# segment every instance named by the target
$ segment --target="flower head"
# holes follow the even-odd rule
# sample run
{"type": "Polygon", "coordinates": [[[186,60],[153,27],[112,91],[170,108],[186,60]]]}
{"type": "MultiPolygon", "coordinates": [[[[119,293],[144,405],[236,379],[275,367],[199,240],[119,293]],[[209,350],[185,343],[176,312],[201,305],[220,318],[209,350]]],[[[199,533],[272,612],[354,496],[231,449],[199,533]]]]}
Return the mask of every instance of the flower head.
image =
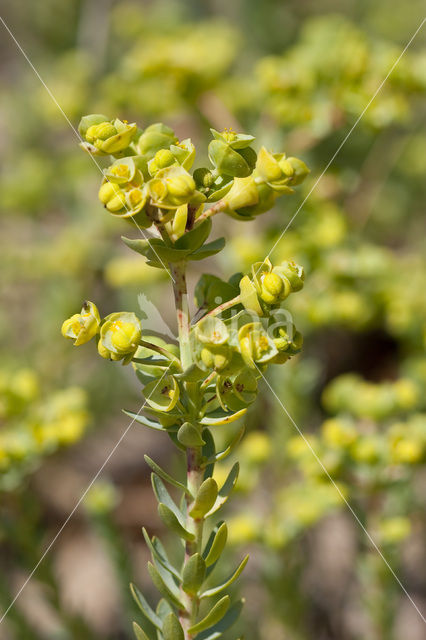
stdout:
{"type": "Polygon", "coordinates": [[[116,361],[123,360],[123,364],[127,364],[130,362],[138,348],[141,337],[141,330],[140,321],[134,313],[130,312],[115,312],[106,317],[100,331],[100,338],[98,344],[98,349],[99,353],[102,357],[116,361]]]}
{"type": "Polygon", "coordinates": [[[89,341],[99,332],[100,322],[100,316],[97,307],[92,302],[88,301],[84,303],[80,313],[72,316],[63,323],[61,331],[64,337],[74,340],[74,345],[77,346],[81,345],[89,341]]]}

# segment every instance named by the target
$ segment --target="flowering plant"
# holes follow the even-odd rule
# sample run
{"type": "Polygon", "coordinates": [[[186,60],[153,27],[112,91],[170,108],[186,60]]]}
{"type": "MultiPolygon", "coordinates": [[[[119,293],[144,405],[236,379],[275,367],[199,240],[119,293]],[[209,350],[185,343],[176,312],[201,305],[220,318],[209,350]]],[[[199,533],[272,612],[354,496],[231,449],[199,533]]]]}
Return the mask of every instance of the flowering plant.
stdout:
{"type": "MultiPolygon", "coordinates": [[[[242,607],[242,600],[233,603],[226,592],[245,567],[247,556],[222,584],[212,586],[210,576],[226,547],[227,525],[222,521],[212,525],[206,542],[205,535],[212,517],[226,503],[237,481],[240,465],[236,462],[220,487],[213,477],[215,463],[227,457],[235,449],[243,433],[243,427],[222,451],[217,451],[212,430],[242,418],[258,393],[258,380],[269,364],[282,364],[301,349],[302,337],[285,315],[279,313],[284,299],[304,286],[304,268],[290,261],[274,266],[268,259],[254,264],[250,275],[235,274],[228,282],[203,273],[194,292],[200,318],[190,318],[185,272],[188,261],[197,261],[220,252],[225,243],[224,237],[208,242],[213,216],[222,213],[241,220],[249,220],[269,210],[278,197],[292,193],[309,172],[301,160],[261,149],[258,155],[251,145],[254,136],[212,130],[213,139],[207,148],[211,166],[192,169],[196,151],[190,139],[179,142],[172,129],[158,122],[142,131],[134,124],[96,114],[84,117],[79,125],[85,151],[98,156],[113,155],[113,162],[105,170],[98,197],[112,215],[126,218],[141,230],[151,228],[157,238],[123,239],[127,246],[144,257],[150,266],[167,271],[172,278],[179,334],[177,344],[146,334],[135,313],[115,312],[102,319],[94,303],[85,302],[82,311],[64,322],[61,332],[77,346],[96,338],[99,354],[104,358],[132,365],[143,387],[147,415],[125,411],[134,421],[169,436],[186,457],[187,479],[177,479],[145,455],[146,461],[152,470],[152,482],[161,521],[184,543],[179,566],[174,566],[160,540],[143,533],[153,558],[147,569],[162,598],[155,611],[136,587],[131,590],[144,616],[157,630],[157,637],[166,640],[217,638],[234,623],[242,607]],[[183,497],[177,504],[166,488],[167,483],[180,491],[183,497]]],[[[133,627],[138,640],[151,638],[136,622],[133,627]]]]}

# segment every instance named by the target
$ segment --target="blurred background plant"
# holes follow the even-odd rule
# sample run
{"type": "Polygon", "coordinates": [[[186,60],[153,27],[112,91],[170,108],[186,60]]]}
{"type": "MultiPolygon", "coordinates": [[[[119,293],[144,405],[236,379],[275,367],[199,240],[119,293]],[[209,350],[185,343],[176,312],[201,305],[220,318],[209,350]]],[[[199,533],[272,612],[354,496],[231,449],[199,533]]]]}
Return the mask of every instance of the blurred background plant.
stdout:
{"type": "MultiPolygon", "coordinates": [[[[3,16],[74,127],[84,112],[97,112],[143,122],[166,119],[180,137],[206,143],[210,127],[252,131],[260,143],[304,157],[313,172],[290,205],[243,227],[209,268],[215,275],[246,269],[273,249],[272,260],[295,259],[307,272],[305,291],[289,303],[305,339],[303,354],[269,376],[270,384],[307,439],[302,438],[268,388],[248,419],[249,432],[241,449],[240,508],[231,514],[230,540],[251,550],[252,558],[243,580],[248,602],[244,625],[247,638],[414,640],[423,638],[423,622],[344,503],[346,498],[420,608],[426,604],[425,560],[426,354],[426,270],[424,245],[426,37],[422,29],[311,195],[311,189],[422,20],[422,3],[412,0],[409,11],[394,0],[367,2],[250,0],[195,2],[84,0],[35,2],[19,0],[5,8],[3,16]],[[306,197],[310,196],[283,236],[279,237],[306,197]],[[312,446],[338,489],[312,454],[312,446]]],[[[97,166],[77,149],[75,133],[7,34],[2,32],[1,104],[0,267],[2,273],[0,407],[0,478],[1,604],[5,610],[128,425],[120,409],[141,405],[137,389],[123,367],[121,377],[85,352],[71,355],[59,332],[61,321],[81,305],[84,296],[98,300],[106,312],[122,306],[140,314],[138,296],[143,293],[173,329],[172,311],[166,306],[162,276],[122,248],[113,222],[95,206],[99,179],[97,166]]],[[[100,485],[95,485],[1,625],[6,639],[130,638],[131,602],[124,587],[131,578],[143,584],[146,551],[140,541],[140,522],[159,530],[143,453],[160,460],[171,452],[133,426],[107,465],[100,485]]]]}

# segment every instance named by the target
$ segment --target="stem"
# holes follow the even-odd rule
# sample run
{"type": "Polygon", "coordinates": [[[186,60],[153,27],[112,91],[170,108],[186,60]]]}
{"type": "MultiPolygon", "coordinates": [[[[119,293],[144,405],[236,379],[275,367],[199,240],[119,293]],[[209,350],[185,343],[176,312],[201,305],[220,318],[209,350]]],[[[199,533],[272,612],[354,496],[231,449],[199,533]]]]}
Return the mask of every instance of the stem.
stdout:
{"type": "MultiPolygon", "coordinates": [[[[179,341],[181,361],[184,371],[192,364],[192,357],[189,338],[190,326],[190,317],[188,304],[185,271],[186,264],[183,262],[170,265],[174,281],[173,285],[179,334],[179,341]]],[[[201,467],[202,453],[202,447],[187,448],[187,486],[192,496],[196,496],[203,481],[204,472],[201,467]]],[[[204,519],[197,520],[190,516],[193,499],[187,495],[186,501],[187,505],[186,527],[195,537],[194,541],[186,542],[185,550],[184,567],[193,553],[201,553],[204,519]]],[[[192,640],[192,635],[188,633],[188,628],[195,623],[198,614],[199,604],[198,598],[181,590],[181,597],[186,609],[180,612],[180,621],[185,634],[185,640],[192,640]]],[[[190,403],[194,408],[194,419],[197,415],[197,399],[190,397],[196,394],[196,388],[188,382],[185,387],[190,403]]]]}
{"type": "Polygon", "coordinates": [[[238,295],[237,296],[230,300],[223,303],[203,316],[199,321],[203,319],[208,316],[215,316],[219,315],[224,311],[236,305],[241,303],[241,297],[242,296],[238,295]]]}
{"type": "Polygon", "coordinates": [[[184,371],[192,364],[192,357],[189,338],[190,324],[190,318],[187,293],[186,279],[185,270],[186,264],[183,262],[170,265],[171,273],[174,279],[173,285],[177,318],[181,362],[184,371]]]}
{"type": "MultiPolygon", "coordinates": [[[[201,447],[187,448],[187,487],[191,491],[192,495],[196,495],[203,481],[204,472],[201,467],[202,453],[201,447]]],[[[184,567],[191,556],[196,553],[201,553],[204,522],[204,518],[197,520],[189,515],[192,505],[192,499],[187,496],[187,508],[186,527],[195,537],[194,541],[186,543],[185,550],[184,567]]],[[[186,607],[185,611],[181,612],[180,621],[185,633],[185,640],[190,640],[194,637],[188,632],[188,628],[196,622],[199,609],[199,601],[197,597],[186,593],[182,590],[182,599],[186,607]]]]}
{"type": "MultiPolygon", "coordinates": [[[[163,356],[171,362],[175,363],[180,365],[180,361],[176,356],[166,349],[160,346],[144,340],[140,340],[139,344],[143,347],[158,353],[163,356]]],[[[133,357],[133,361],[136,362],[140,361],[142,359],[134,358],[133,357]]]]}
{"type": "Polygon", "coordinates": [[[215,205],[208,209],[207,209],[197,218],[196,223],[197,225],[202,222],[208,218],[213,216],[224,211],[226,206],[223,200],[219,200],[215,205]]]}

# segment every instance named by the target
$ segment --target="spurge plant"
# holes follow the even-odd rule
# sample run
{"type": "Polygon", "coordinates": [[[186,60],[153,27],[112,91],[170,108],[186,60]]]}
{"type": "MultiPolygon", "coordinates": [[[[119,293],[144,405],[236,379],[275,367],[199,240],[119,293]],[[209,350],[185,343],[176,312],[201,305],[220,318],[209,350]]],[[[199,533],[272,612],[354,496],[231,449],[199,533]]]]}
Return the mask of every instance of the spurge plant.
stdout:
{"type": "Polygon", "coordinates": [[[181,557],[178,565],[173,564],[160,540],[142,531],[153,558],[147,569],[162,598],[154,611],[135,585],[130,588],[144,616],[152,625],[133,624],[137,640],[151,640],[151,627],[156,628],[159,640],[212,640],[220,637],[238,618],[243,601],[233,603],[226,592],[243,570],[248,557],[219,585],[214,584],[213,573],[227,542],[227,526],[224,521],[214,522],[214,517],[227,500],[237,481],[239,466],[236,462],[222,486],[213,479],[215,463],[223,459],[236,447],[243,433],[243,427],[223,450],[216,451],[214,430],[242,418],[258,392],[258,381],[269,364],[282,364],[301,349],[302,337],[280,310],[286,298],[303,287],[304,269],[291,261],[275,266],[268,260],[253,265],[250,275],[235,274],[226,282],[210,274],[202,274],[194,292],[198,311],[191,323],[185,275],[187,263],[204,259],[221,251],[225,244],[224,237],[208,242],[213,216],[221,213],[246,222],[271,209],[278,197],[289,194],[307,177],[308,169],[301,160],[261,149],[258,153],[252,148],[253,136],[212,130],[213,138],[207,149],[211,167],[201,167],[190,173],[196,153],[190,138],[179,142],[171,128],[157,123],[142,131],[134,124],[96,114],[83,117],[79,127],[83,148],[93,155],[114,158],[105,170],[98,197],[112,215],[128,219],[141,230],[150,228],[156,238],[122,239],[133,250],[143,256],[152,267],[167,270],[173,283],[178,329],[178,344],[169,344],[158,336],[146,335],[137,316],[131,312],[115,312],[102,319],[94,303],[85,302],[80,313],[63,322],[62,333],[78,346],[96,337],[98,352],[104,358],[132,365],[143,386],[147,416],[127,411],[134,421],[167,435],[186,458],[186,478],[177,479],[146,455],[145,459],[152,470],[152,482],[161,521],[178,538],[172,558],[181,557]],[[172,498],[166,484],[182,494],[178,503],[172,498]]]}

